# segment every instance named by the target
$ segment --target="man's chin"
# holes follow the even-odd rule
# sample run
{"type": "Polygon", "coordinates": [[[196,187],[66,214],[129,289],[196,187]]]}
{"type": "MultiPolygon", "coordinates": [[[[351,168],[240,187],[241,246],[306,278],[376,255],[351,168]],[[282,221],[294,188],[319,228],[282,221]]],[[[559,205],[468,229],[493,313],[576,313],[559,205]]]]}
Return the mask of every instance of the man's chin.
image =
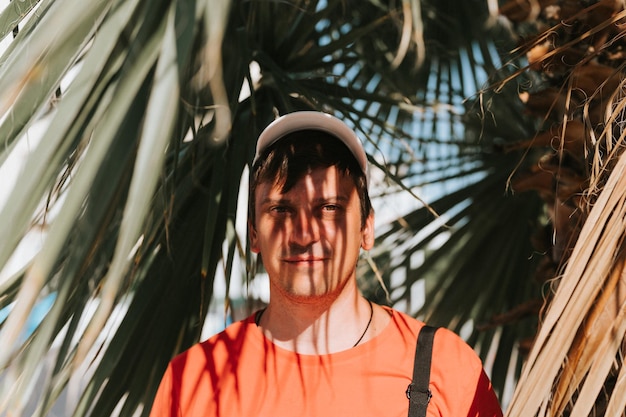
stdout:
{"type": "Polygon", "coordinates": [[[309,290],[309,291],[298,289],[293,289],[293,288],[288,291],[288,295],[293,299],[303,303],[314,303],[319,301],[319,300],[328,296],[328,293],[325,291],[320,291],[318,288],[317,291],[313,291],[309,290]]]}
{"type": "Polygon", "coordinates": [[[294,285],[292,281],[292,285],[285,290],[289,297],[302,303],[319,303],[321,300],[335,297],[339,292],[337,288],[332,288],[325,282],[311,285],[311,282],[301,285],[294,285]]]}

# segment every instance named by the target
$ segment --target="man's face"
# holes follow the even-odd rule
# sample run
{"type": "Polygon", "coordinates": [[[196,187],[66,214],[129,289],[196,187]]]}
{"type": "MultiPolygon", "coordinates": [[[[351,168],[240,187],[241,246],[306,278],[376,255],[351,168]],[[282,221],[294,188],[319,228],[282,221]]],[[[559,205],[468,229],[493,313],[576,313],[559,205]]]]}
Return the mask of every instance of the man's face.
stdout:
{"type": "Polygon", "coordinates": [[[316,169],[302,178],[288,191],[283,193],[280,186],[265,182],[258,185],[254,196],[256,205],[255,226],[250,226],[250,239],[252,252],[260,253],[270,278],[271,291],[279,291],[285,296],[302,300],[337,293],[351,280],[355,279],[356,263],[361,249],[370,250],[374,240],[373,228],[374,224],[373,214],[368,217],[362,229],[361,224],[360,204],[357,190],[351,178],[342,174],[334,167],[316,169]]]}

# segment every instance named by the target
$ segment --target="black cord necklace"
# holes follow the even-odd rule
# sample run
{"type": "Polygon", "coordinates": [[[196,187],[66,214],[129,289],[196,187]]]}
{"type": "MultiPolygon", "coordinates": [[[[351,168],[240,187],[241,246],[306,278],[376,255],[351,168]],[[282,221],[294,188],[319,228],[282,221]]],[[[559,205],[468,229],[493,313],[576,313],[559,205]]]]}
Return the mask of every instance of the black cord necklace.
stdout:
{"type": "Polygon", "coordinates": [[[373,316],[373,306],[371,301],[369,300],[367,300],[369,304],[370,310],[370,316],[366,327],[364,331],[360,337],[357,341],[353,346],[353,348],[357,346],[361,341],[367,332],[370,326],[373,316]]]}
{"type": "MultiPolygon", "coordinates": [[[[352,347],[356,347],[362,340],[367,332],[369,328],[373,318],[373,306],[371,301],[367,299],[370,309],[370,316],[367,324],[365,329],[359,338],[356,342],[352,347]]],[[[255,316],[255,323],[258,328],[260,321],[260,320],[265,310],[266,309],[261,309],[263,310],[259,310],[255,316]]]]}

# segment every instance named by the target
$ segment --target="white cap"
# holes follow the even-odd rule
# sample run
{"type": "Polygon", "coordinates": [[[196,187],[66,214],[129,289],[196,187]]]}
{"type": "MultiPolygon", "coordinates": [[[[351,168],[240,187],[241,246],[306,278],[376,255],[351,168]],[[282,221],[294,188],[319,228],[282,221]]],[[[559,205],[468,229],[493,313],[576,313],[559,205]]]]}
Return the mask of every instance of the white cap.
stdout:
{"type": "Polygon", "coordinates": [[[287,135],[294,132],[305,130],[313,130],[322,131],[331,135],[342,141],[348,148],[354,156],[367,178],[368,174],[368,164],[367,157],[361,142],[354,131],[338,118],[326,113],[314,111],[298,111],[281,116],[268,125],[260,135],[257,142],[256,149],[256,153],[253,162],[253,166],[265,149],[287,135]]]}

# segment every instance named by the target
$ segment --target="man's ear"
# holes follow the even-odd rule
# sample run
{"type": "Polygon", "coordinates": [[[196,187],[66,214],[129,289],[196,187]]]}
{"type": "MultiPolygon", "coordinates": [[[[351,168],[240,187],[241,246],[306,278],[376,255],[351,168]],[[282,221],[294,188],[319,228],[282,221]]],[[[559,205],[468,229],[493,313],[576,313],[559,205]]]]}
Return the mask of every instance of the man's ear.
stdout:
{"type": "Polygon", "coordinates": [[[248,233],[250,244],[250,250],[254,253],[259,253],[260,251],[258,244],[258,237],[257,232],[255,227],[249,219],[248,221],[248,233]]]}
{"type": "Polygon", "coordinates": [[[361,248],[367,251],[373,248],[374,244],[374,214],[373,212],[368,215],[366,221],[362,231],[361,248]]]}

